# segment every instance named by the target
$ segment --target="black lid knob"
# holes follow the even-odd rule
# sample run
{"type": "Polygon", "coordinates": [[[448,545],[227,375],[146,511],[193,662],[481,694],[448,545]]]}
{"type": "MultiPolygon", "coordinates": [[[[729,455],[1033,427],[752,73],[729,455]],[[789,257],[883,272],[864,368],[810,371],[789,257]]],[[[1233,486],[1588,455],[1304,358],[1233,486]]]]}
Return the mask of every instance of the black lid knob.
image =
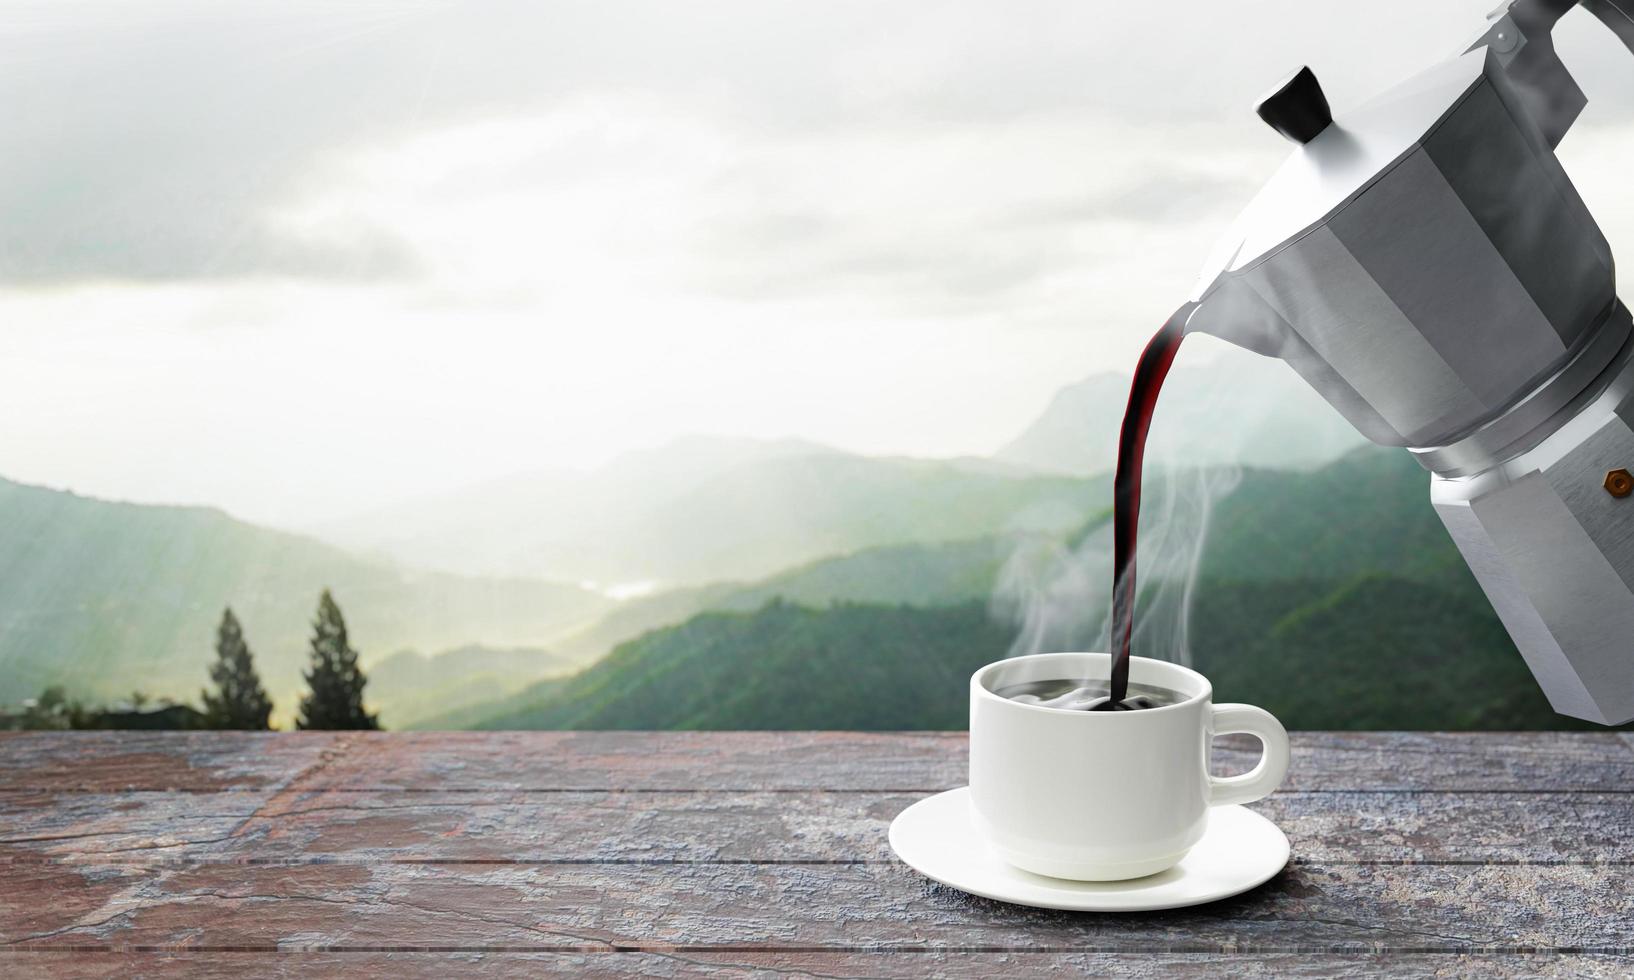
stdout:
{"type": "Polygon", "coordinates": [[[1324,130],[1332,121],[1332,113],[1314,73],[1307,65],[1292,73],[1275,87],[1255,105],[1256,112],[1269,125],[1284,137],[1301,144],[1308,143],[1324,130]]]}

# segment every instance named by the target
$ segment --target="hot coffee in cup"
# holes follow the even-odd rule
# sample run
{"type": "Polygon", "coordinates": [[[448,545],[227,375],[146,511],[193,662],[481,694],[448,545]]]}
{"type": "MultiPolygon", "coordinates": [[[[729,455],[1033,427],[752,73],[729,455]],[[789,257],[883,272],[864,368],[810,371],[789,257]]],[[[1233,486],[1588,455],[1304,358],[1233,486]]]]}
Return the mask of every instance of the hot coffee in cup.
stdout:
{"type": "Polygon", "coordinates": [[[1140,684],[1127,684],[1125,697],[1117,703],[1112,700],[1111,684],[1104,682],[1087,682],[1080,679],[1061,678],[1015,684],[995,691],[1000,696],[1017,702],[1067,710],[1141,710],[1165,706],[1186,700],[1185,695],[1166,689],[1140,684]]]}
{"type": "Polygon", "coordinates": [[[1108,653],[1055,653],[1001,660],[974,673],[970,688],[970,785],[973,822],[1003,861],[1033,873],[1076,880],[1111,881],[1150,875],[1174,866],[1205,833],[1210,806],[1251,802],[1274,792],[1286,773],[1289,747],[1283,726],[1264,709],[1238,704],[1212,705],[1212,687],[1204,676],[1179,665],[1143,658],[1130,658],[1129,701],[1138,695],[1152,701],[1141,710],[1102,711],[1078,702],[1049,706],[1042,702],[1065,695],[1089,702],[1095,695],[1081,679],[1107,676],[1112,662],[1108,653]],[[1209,775],[1210,745],[1214,735],[1252,733],[1263,743],[1263,758],[1249,774],[1222,778],[1209,775]]]}

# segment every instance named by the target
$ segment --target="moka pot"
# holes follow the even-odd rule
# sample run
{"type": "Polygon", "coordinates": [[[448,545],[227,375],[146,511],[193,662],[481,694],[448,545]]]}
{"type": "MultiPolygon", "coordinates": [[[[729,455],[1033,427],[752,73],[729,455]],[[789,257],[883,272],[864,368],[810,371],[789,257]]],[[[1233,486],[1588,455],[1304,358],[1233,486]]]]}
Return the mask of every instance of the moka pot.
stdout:
{"type": "MultiPolygon", "coordinates": [[[[1469,49],[1349,113],[1335,117],[1309,68],[1295,72],[1257,106],[1261,117],[1297,144],[1291,156],[1245,210],[1204,268],[1186,327],[1286,361],[1369,440],[1408,448],[1431,473],[1431,501],[1556,711],[1608,724],[1634,720],[1634,322],[1617,297],[1611,249],[1553,152],[1586,102],[1554,50],[1549,31],[1575,4],[1558,0],[1517,0],[1492,14],[1489,28],[1469,49]]],[[[1588,0],[1585,6],[1634,51],[1634,0],[1588,0]]]]}

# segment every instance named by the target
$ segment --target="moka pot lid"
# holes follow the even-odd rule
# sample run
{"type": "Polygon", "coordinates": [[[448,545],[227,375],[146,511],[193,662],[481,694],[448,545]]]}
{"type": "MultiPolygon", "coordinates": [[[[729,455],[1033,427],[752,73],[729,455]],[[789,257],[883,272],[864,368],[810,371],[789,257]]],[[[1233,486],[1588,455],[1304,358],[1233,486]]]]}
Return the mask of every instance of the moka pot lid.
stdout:
{"type": "Polygon", "coordinates": [[[1258,104],[1259,113],[1274,128],[1299,144],[1234,222],[1206,263],[1193,298],[1200,297],[1222,272],[1241,270],[1268,256],[1323,223],[1412,152],[1482,80],[1485,50],[1477,49],[1436,66],[1322,126],[1327,104],[1308,69],[1293,74],[1258,104]]]}

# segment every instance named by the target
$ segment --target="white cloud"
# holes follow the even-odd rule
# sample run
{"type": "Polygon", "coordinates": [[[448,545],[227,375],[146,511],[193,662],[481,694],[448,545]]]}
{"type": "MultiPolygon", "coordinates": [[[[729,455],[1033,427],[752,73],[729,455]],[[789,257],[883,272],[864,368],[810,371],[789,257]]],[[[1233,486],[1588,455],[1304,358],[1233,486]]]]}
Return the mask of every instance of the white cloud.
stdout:
{"type": "MultiPolygon", "coordinates": [[[[1486,5],[1472,1],[1343,9],[1303,3],[1174,5],[753,3],[707,7],[639,2],[454,5],[42,5],[27,34],[1,35],[0,98],[19,110],[0,140],[0,267],[13,281],[0,297],[0,473],[116,496],[220,503],[252,517],[295,523],[550,462],[584,464],[687,432],[806,437],[871,452],[985,453],[1024,427],[1059,385],[1127,362],[1185,292],[1213,240],[1286,149],[1247,112],[1248,101],[1293,60],[1313,62],[1341,109],[1472,38],[1486,5]]],[[[1624,117],[1634,62],[1581,22],[1561,42],[1596,102],[1562,152],[1613,239],[1633,229],[1622,173],[1634,150],[1624,117]]]]}

